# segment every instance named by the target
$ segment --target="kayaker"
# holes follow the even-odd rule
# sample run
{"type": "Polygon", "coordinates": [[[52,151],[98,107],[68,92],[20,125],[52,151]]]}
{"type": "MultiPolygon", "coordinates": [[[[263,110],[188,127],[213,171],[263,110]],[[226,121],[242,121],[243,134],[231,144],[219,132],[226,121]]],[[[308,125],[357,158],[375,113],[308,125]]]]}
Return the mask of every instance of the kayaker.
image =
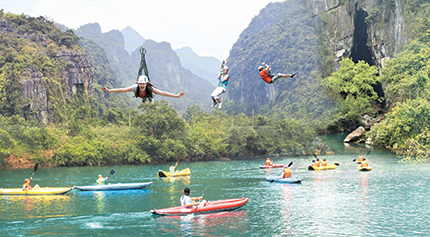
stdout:
{"type": "Polygon", "coordinates": [[[190,189],[189,187],[185,187],[183,191],[183,194],[180,199],[182,208],[183,207],[190,207],[197,206],[201,204],[203,205],[207,202],[204,200],[202,200],[202,197],[190,197],[190,189]],[[194,201],[200,200],[200,202],[196,202],[194,201]]]}
{"type": "Polygon", "coordinates": [[[98,176],[98,178],[96,182],[97,184],[101,185],[105,185],[105,181],[109,178],[108,177],[104,178],[103,177],[100,173],[98,176]]]}
{"type": "Polygon", "coordinates": [[[269,158],[267,158],[266,161],[266,166],[272,166],[273,165],[273,161],[269,158]]]}
{"type": "Polygon", "coordinates": [[[178,163],[177,161],[174,167],[172,164],[169,169],[170,173],[175,173],[176,172],[175,169],[177,167],[178,163]]]}
{"type": "Polygon", "coordinates": [[[315,167],[321,167],[321,161],[317,158],[314,164],[315,167]]]}
{"type": "Polygon", "coordinates": [[[362,160],[360,167],[363,168],[367,168],[368,167],[368,163],[366,159],[367,158],[363,158],[363,162],[362,160]]]}
{"type": "Polygon", "coordinates": [[[363,162],[364,160],[364,158],[361,153],[358,158],[358,162],[363,162]]]}
{"type": "Polygon", "coordinates": [[[288,77],[292,78],[297,74],[295,73],[291,75],[287,74],[283,74],[279,73],[275,75],[271,74],[270,70],[271,70],[270,66],[263,62],[262,64],[266,66],[266,68],[265,70],[263,66],[258,67],[260,77],[267,83],[270,84],[274,83],[274,82],[280,78],[284,78],[288,77]]]}
{"type": "Polygon", "coordinates": [[[284,167],[283,171],[283,175],[282,178],[291,178],[291,169],[290,171],[289,167],[284,167]]]}
{"type": "Polygon", "coordinates": [[[32,176],[30,179],[25,179],[25,183],[23,185],[23,190],[40,190],[40,188],[38,184],[36,184],[33,188],[30,184],[33,180],[32,176]]]}
{"type": "Polygon", "coordinates": [[[323,161],[321,165],[323,167],[327,167],[327,160],[325,159],[323,159],[323,161]]]}
{"type": "Polygon", "coordinates": [[[108,92],[118,93],[133,92],[135,95],[135,97],[139,97],[144,100],[142,101],[144,102],[147,100],[151,101],[155,94],[161,95],[161,96],[178,98],[182,97],[185,93],[186,92],[181,92],[178,94],[174,94],[157,89],[156,87],[152,85],[147,76],[143,75],[141,75],[136,82],[137,83],[127,88],[109,89],[106,87],[102,87],[101,90],[108,92]]]}

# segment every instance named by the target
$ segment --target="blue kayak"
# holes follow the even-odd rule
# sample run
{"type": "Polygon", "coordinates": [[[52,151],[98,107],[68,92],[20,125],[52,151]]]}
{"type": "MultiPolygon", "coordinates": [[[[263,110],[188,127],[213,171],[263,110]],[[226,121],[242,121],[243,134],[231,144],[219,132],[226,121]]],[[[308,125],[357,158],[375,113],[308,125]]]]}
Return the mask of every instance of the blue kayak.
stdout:
{"type": "Polygon", "coordinates": [[[301,183],[301,179],[289,178],[281,178],[277,176],[269,175],[265,177],[268,182],[272,182],[287,183],[301,183]]]}
{"type": "Polygon", "coordinates": [[[117,190],[122,190],[135,189],[139,189],[144,188],[152,184],[152,182],[147,182],[145,183],[120,183],[114,184],[98,185],[78,186],[76,186],[76,189],[78,189],[82,191],[98,191],[117,190]]]}

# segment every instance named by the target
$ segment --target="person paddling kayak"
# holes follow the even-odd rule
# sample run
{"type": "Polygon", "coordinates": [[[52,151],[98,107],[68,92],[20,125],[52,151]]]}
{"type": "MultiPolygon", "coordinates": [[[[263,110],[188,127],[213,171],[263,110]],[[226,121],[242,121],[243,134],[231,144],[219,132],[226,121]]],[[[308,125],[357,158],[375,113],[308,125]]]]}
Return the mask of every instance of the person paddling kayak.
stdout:
{"type": "Polygon", "coordinates": [[[290,171],[289,167],[284,167],[283,171],[283,175],[282,178],[291,178],[292,174],[291,173],[291,169],[290,171]]]}
{"type": "Polygon", "coordinates": [[[100,173],[98,176],[97,182],[96,180],[96,183],[100,185],[104,185],[106,180],[108,179],[108,177],[104,178],[103,177],[100,173]]]}
{"type": "Polygon", "coordinates": [[[189,187],[185,187],[183,191],[183,194],[180,199],[181,203],[181,206],[184,207],[189,208],[195,206],[203,205],[207,202],[201,198],[203,197],[191,197],[189,196],[191,191],[189,187]],[[194,201],[200,200],[200,202],[196,202],[194,201]]]}
{"type": "Polygon", "coordinates": [[[273,165],[273,161],[269,158],[267,158],[265,163],[267,167],[268,166],[272,166],[273,165]]]}
{"type": "Polygon", "coordinates": [[[25,179],[25,183],[23,185],[23,190],[40,190],[40,188],[38,184],[36,184],[33,188],[30,184],[33,180],[32,176],[30,179],[25,179]]]}
{"type": "Polygon", "coordinates": [[[360,165],[360,168],[368,168],[369,166],[368,167],[368,163],[366,159],[367,158],[363,158],[363,159],[360,165]]]}
{"type": "Polygon", "coordinates": [[[323,159],[323,161],[321,165],[323,167],[327,167],[328,163],[327,165],[327,160],[325,159],[323,159]]]}
{"type": "Polygon", "coordinates": [[[315,167],[321,167],[321,161],[317,158],[314,164],[315,167]]]}
{"type": "Polygon", "coordinates": [[[178,163],[177,161],[174,167],[172,164],[169,169],[170,173],[175,173],[176,172],[175,169],[177,167],[178,163]]]}

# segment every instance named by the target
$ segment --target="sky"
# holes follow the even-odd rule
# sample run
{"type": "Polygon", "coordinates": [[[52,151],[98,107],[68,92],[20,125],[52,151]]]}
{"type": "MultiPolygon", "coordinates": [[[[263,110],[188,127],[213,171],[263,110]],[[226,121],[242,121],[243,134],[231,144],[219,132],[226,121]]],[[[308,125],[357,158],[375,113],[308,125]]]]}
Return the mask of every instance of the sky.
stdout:
{"type": "Polygon", "coordinates": [[[249,24],[254,17],[270,2],[275,2],[280,0],[0,0],[0,9],[15,14],[24,14],[34,17],[43,16],[50,20],[76,30],[87,23],[99,23],[103,33],[113,30],[122,30],[129,25],[146,39],[151,39],[157,42],[169,42],[174,50],[187,46],[192,48],[194,52],[201,56],[212,56],[221,60],[228,58],[230,49],[237,40],[240,34],[249,24]]]}

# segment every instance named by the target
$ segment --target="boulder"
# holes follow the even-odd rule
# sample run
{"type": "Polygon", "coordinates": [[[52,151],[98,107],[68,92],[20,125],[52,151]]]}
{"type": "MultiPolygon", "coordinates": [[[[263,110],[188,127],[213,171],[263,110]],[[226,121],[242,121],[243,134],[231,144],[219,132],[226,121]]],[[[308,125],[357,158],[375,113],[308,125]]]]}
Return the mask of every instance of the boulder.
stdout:
{"type": "Polygon", "coordinates": [[[364,127],[361,126],[359,127],[348,135],[344,140],[344,143],[356,143],[363,142],[365,140],[366,136],[365,137],[366,132],[364,127]]]}

